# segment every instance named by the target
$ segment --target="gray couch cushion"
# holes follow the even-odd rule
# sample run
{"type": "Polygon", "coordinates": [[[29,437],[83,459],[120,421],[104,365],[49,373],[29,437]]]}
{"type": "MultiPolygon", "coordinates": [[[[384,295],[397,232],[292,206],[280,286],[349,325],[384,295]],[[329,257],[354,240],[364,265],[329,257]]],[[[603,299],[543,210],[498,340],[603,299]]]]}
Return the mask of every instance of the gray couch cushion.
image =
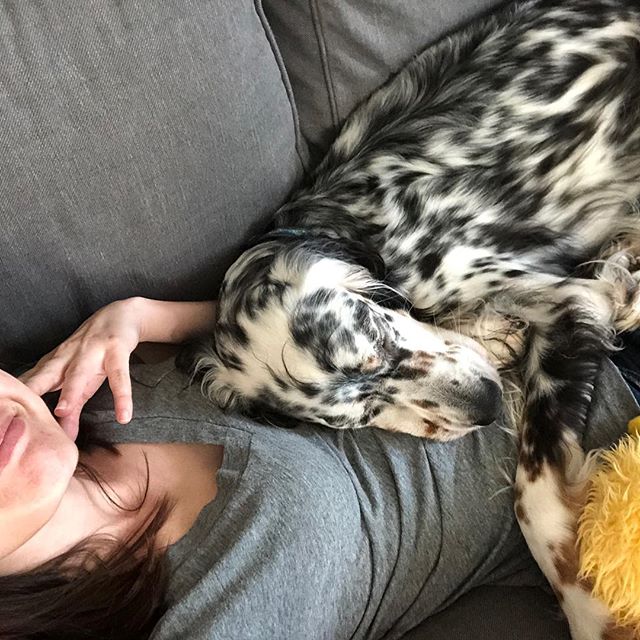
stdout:
{"type": "Polygon", "coordinates": [[[114,299],[138,294],[169,299],[197,299],[213,297],[224,272],[247,235],[257,232],[301,175],[303,147],[297,139],[296,116],[259,2],[251,0],[90,0],[0,1],[0,310],[0,361],[7,365],[30,359],[53,347],[94,310],[114,299]]]}
{"type": "Polygon", "coordinates": [[[568,626],[560,615],[557,603],[554,597],[537,588],[491,587],[484,587],[473,590],[444,611],[434,616],[405,636],[402,640],[570,640],[568,626]]]}
{"type": "Polygon", "coordinates": [[[326,148],[336,132],[339,125],[354,107],[413,55],[442,36],[482,13],[501,4],[504,0],[264,0],[265,9],[287,67],[299,109],[303,133],[318,152],[326,148]]]}

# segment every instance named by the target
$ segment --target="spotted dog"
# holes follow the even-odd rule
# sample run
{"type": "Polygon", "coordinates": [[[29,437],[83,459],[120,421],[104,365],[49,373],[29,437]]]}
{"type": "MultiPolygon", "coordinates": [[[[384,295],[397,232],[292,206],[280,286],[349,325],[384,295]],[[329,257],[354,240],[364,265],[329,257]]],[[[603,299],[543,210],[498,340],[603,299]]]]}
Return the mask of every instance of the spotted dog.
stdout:
{"type": "Polygon", "coordinates": [[[638,278],[635,266],[640,226],[640,6],[636,0],[536,0],[517,4],[425,50],[353,112],[320,166],[276,214],[274,228],[243,254],[228,272],[221,290],[215,337],[197,361],[207,393],[220,404],[281,424],[288,419],[310,420],[332,428],[377,427],[440,440],[455,438],[497,419],[503,403],[501,369],[515,369],[524,390],[516,484],[516,514],[531,549],[562,603],[575,639],[601,639],[614,632],[608,614],[576,572],[575,528],[585,458],[578,441],[601,359],[611,348],[615,333],[639,325],[638,278]]]}

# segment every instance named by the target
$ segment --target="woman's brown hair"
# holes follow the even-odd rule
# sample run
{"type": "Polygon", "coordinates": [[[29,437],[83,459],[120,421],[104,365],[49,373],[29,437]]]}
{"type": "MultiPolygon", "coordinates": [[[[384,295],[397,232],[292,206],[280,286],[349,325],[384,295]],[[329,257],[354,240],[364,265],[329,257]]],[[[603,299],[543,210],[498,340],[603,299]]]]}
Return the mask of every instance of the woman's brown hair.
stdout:
{"type": "MultiPolygon", "coordinates": [[[[117,541],[96,536],[89,537],[68,551],[36,568],[20,574],[0,576],[0,640],[140,640],[149,636],[153,628],[166,609],[165,596],[168,576],[165,554],[155,548],[156,535],[166,520],[171,509],[165,499],[155,505],[149,518],[125,540],[117,541]]],[[[106,448],[114,455],[120,455],[112,444],[95,440],[88,431],[82,429],[78,446],[85,453],[96,447],[106,448]]],[[[87,465],[80,464],[76,473],[83,474],[99,484],[107,498],[120,508],[128,510],[111,499],[97,474],[87,465]]],[[[147,484],[137,509],[145,502],[149,479],[147,473],[147,484]]]]}

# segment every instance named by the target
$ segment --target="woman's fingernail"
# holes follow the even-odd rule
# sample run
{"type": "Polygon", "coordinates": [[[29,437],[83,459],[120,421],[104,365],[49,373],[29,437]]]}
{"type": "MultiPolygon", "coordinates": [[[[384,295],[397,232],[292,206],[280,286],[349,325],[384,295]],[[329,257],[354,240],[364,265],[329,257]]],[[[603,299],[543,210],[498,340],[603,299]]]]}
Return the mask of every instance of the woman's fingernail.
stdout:
{"type": "Polygon", "coordinates": [[[68,407],[68,404],[65,402],[60,402],[57,406],[55,410],[57,413],[58,411],[62,412],[66,411],[68,407]]]}
{"type": "Polygon", "coordinates": [[[125,410],[121,412],[120,417],[120,422],[125,423],[129,422],[131,418],[131,414],[130,414],[129,410],[125,410]]]}

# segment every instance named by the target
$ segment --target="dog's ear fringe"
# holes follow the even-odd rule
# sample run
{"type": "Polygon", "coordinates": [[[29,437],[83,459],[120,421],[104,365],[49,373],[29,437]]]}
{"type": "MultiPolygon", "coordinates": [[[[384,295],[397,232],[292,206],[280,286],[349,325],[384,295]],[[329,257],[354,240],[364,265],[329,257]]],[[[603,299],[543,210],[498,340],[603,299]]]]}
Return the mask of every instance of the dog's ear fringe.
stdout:
{"type": "Polygon", "coordinates": [[[176,366],[190,375],[192,381],[199,379],[202,392],[210,400],[225,411],[236,409],[240,406],[240,394],[227,383],[221,379],[227,369],[216,352],[215,347],[211,339],[204,340],[202,339],[188,343],[176,359],[176,366]]]}
{"type": "Polygon", "coordinates": [[[228,370],[217,354],[213,345],[209,344],[201,348],[194,363],[194,375],[201,376],[201,390],[207,398],[225,411],[241,411],[247,417],[278,427],[293,428],[299,425],[300,421],[277,411],[259,402],[246,400],[241,394],[221,379],[221,373],[228,370]]]}

